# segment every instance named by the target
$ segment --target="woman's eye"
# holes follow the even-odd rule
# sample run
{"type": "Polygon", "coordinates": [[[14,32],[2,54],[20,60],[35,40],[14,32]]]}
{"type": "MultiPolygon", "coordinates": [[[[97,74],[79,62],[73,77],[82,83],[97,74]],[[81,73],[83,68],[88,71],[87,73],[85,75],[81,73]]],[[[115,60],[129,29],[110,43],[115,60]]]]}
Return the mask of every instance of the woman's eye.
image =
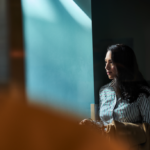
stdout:
{"type": "Polygon", "coordinates": [[[113,62],[111,61],[108,62],[111,64],[113,64],[113,62]]]}
{"type": "Polygon", "coordinates": [[[111,61],[107,62],[105,60],[105,64],[108,64],[113,65],[113,61],[112,63],[111,61]]]}
{"type": "Polygon", "coordinates": [[[110,65],[113,66],[114,65],[113,62],[110,62],[110,65]]]}

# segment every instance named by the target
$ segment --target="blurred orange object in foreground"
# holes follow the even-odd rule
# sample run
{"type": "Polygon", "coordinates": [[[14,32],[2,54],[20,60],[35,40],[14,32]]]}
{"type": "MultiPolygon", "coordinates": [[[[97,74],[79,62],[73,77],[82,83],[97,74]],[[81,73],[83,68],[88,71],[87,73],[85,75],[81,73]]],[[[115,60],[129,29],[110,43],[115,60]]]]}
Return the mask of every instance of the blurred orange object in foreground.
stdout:
{"type": "Polygon", "coordinates": [[[125,149],[124,146],[119,145],[111,142],[108,146],[108,141],[103,137],[93,131],[88,130],[88,129],[78,125],[75,120],[65,116],[53,111],[47,111],[41,108],[34,106],[28,105],[24,103],[18,102],[6,101],[1,105],[0,110],[0,149],[5,150],[106,150],[114,150],[125,149]]]}
{"type": "Polygon", "coordinates": [[[69,116],[63,112],[56,110],[52,108],[45,108],[41,106],[34,105],[28,104],[26,100],[20,100],[25,98],[22,93],[22,88],[14,84],[15,85],[11,86],[9,92],[0,92],[0,100],[1,98],[0,105],[0,149],[3,150],[121,150],[126,150],[126,146],[115,142],[111,143],[105,137],[98,134],[97,130],[91,130],[82,126],[78,125],[79,120],[71,115],[69,116]]]}

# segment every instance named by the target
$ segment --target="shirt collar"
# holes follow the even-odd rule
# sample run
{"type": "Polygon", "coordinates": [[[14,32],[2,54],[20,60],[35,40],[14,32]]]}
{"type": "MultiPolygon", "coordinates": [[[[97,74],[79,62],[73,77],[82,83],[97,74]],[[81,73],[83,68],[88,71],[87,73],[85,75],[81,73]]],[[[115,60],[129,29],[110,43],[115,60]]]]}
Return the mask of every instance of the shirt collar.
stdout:
{"type": "Polygon", "coordinates": [[[114,78],[110,83],[109,86],[112,87],[114,86],[115,82],[114,78]]]}

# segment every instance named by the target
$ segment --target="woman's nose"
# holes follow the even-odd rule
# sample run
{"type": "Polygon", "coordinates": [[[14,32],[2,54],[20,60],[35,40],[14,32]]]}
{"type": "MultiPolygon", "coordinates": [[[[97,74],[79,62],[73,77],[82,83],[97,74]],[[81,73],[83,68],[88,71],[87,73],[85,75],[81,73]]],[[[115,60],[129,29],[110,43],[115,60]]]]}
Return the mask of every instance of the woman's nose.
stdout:
{"type": "Polygon", "coordinates": [[[105,68],[106,70],[110,70],[108,69],[110,68],[108,63],[106,63],[105,68]]]}

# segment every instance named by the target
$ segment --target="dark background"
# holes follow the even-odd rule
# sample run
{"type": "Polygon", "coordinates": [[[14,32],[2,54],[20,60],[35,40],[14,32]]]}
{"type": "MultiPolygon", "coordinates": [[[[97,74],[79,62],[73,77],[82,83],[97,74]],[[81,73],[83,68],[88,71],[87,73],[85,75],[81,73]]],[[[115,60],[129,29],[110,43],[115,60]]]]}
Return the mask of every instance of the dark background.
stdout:
{"type": "Polygon", "coordinates": [[[148,0],[102,0],[98,1],[96,0],[92,0],[92,14],[93,36],[93,45],[94,67],[94,76],[95,98],[95,102],[98,103],[99,95],[98,93],[101,86],[109,82],[108,78],[105,71],[104,66],[105,66],[104,61],[105,56],[107,47],[112,44],[116,44],[121,43],[126,44],[131,47],[132,47],[136,55],[140,71],[148,82],[150,79],[150,58],[149,60],[150,52],[150,1],[148,0]]]}

